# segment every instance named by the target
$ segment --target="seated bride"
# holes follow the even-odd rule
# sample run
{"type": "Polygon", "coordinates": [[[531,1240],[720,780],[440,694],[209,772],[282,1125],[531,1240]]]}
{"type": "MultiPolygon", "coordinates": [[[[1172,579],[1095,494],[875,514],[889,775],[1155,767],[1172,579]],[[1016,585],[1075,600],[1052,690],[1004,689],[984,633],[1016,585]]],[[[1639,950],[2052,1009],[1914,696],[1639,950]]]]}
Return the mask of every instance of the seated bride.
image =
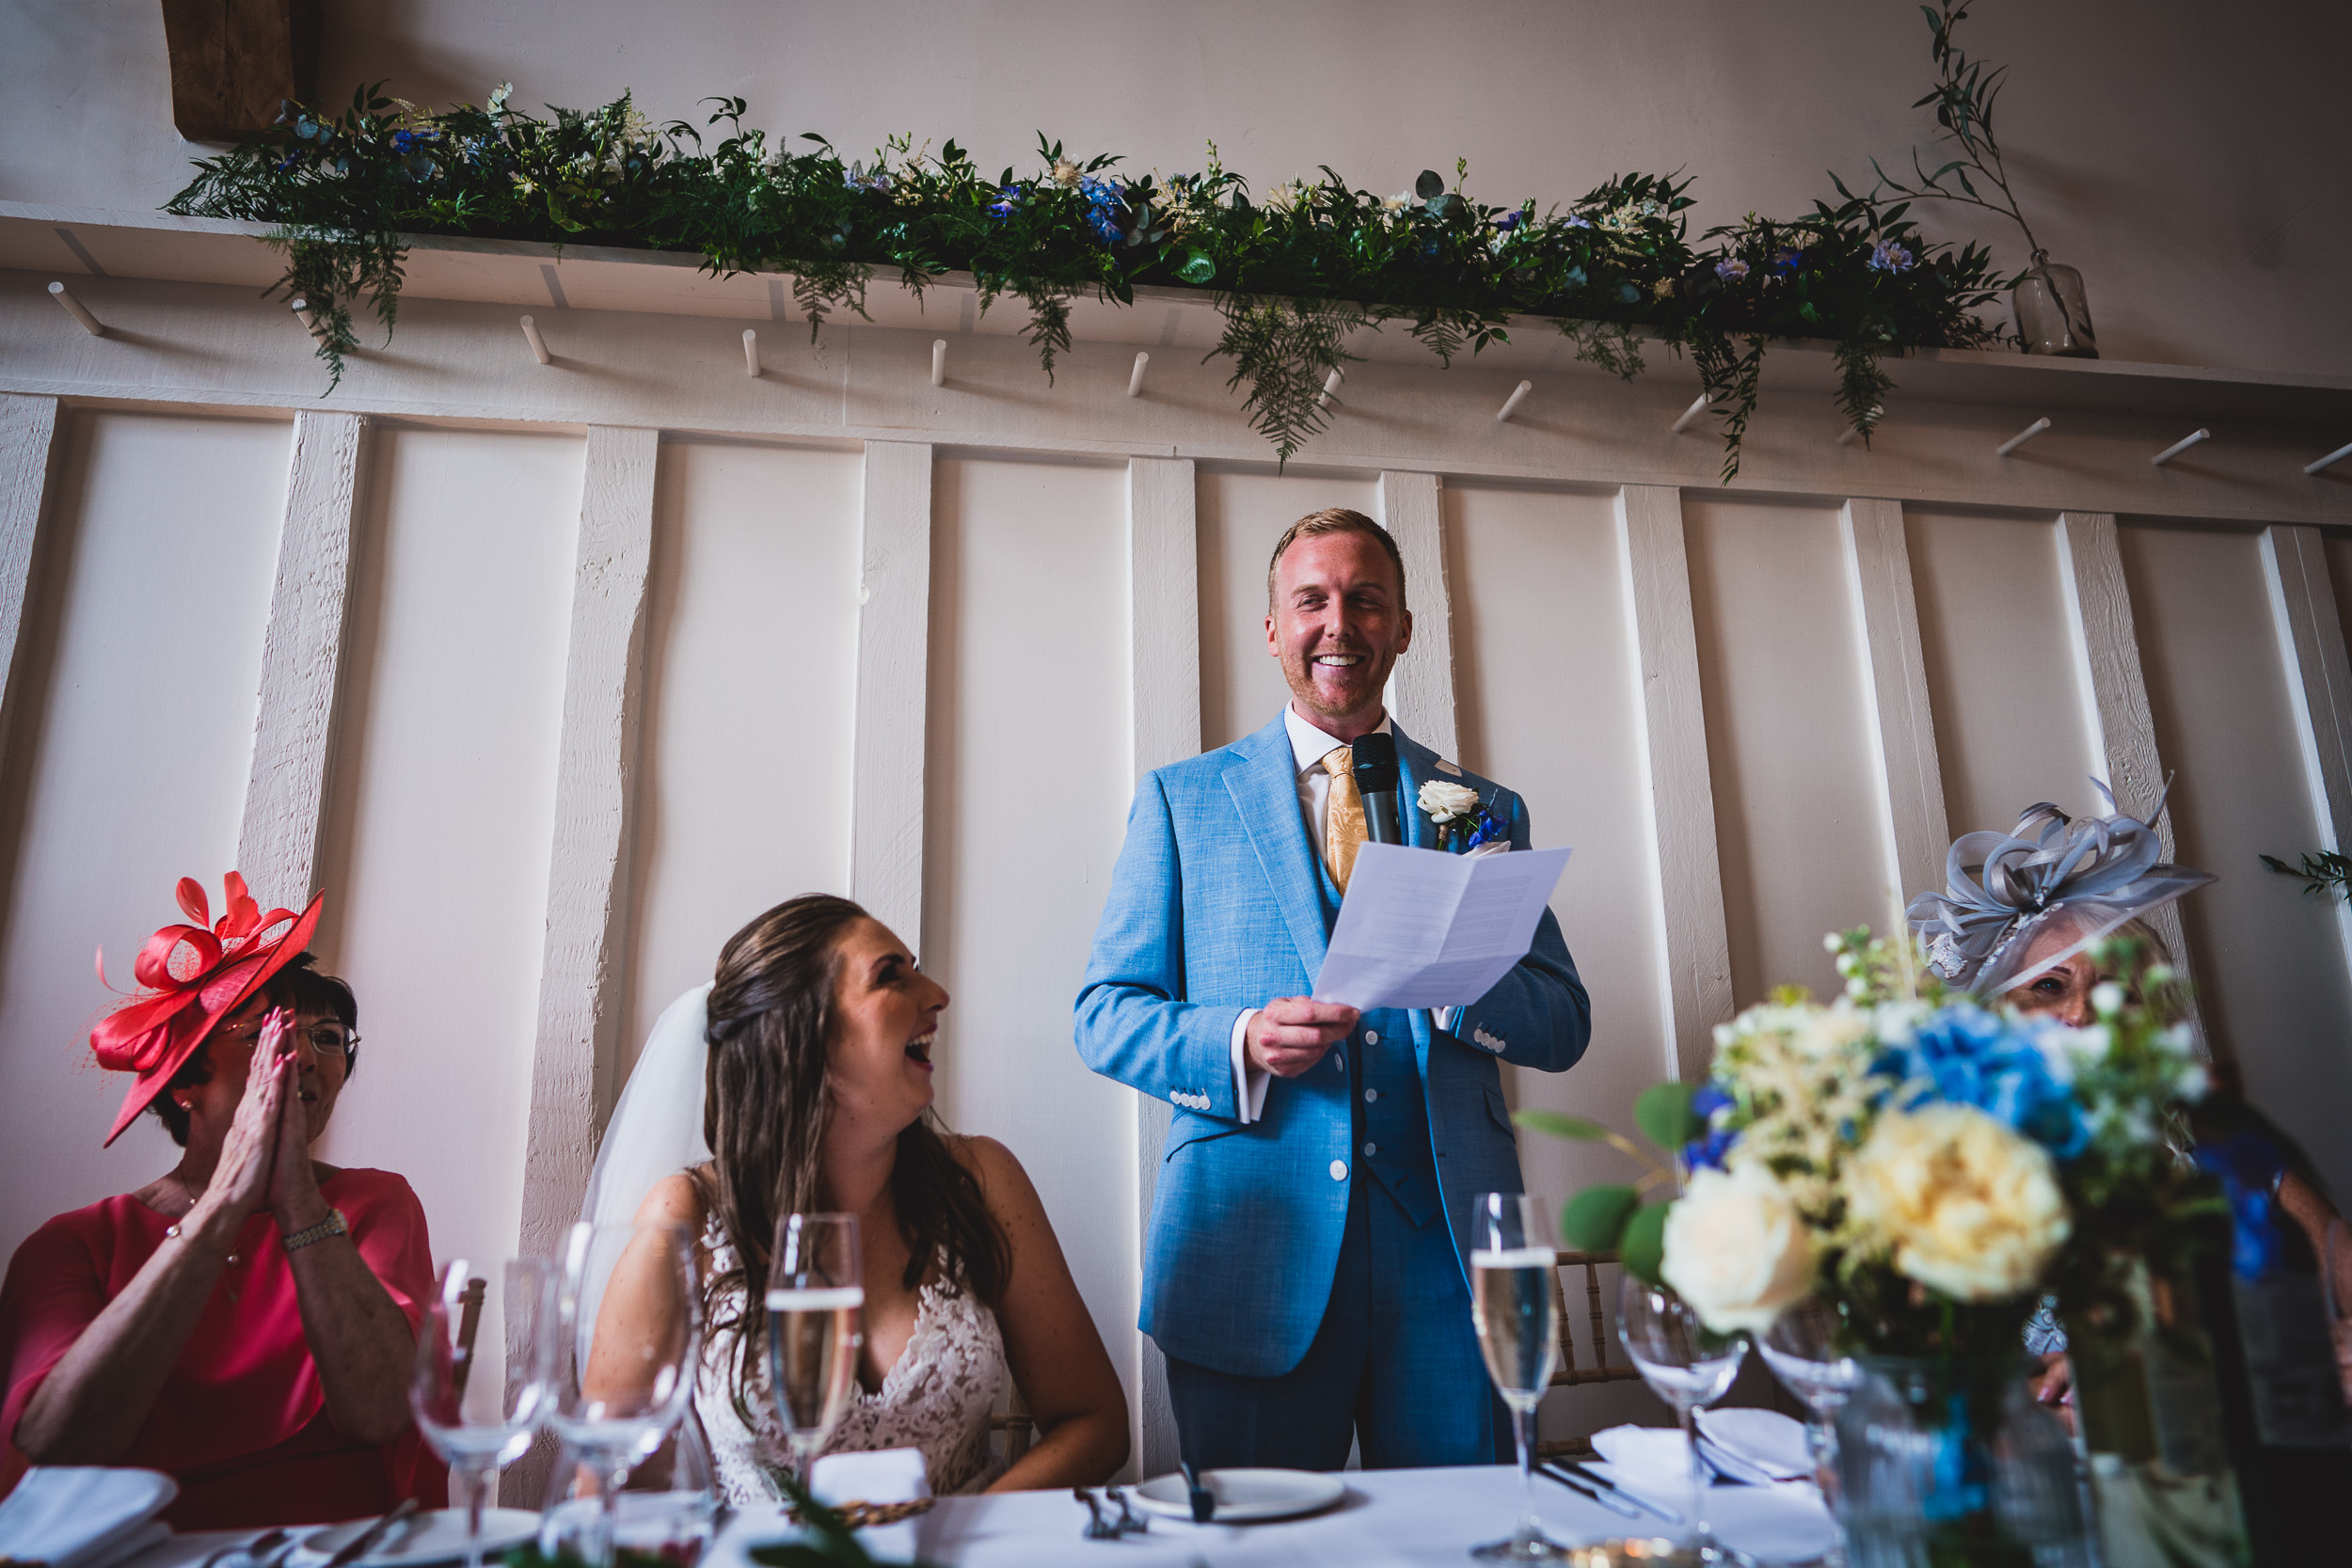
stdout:
{"type": "MultiPolygon", "coordinates": [[[[776,1499],[775,1476],[793,1463],[768,1382],[764,1291],[772,1236],[780,1215],[818,1210],[857,1215],[866,1301],[856,1393],[825,1451],[920,1448],[934,1493],[1059,1487],[1105,1481],[1128,1456],[1125,1397],[1035,1190],[1015,1156],[993,1139],[946,1134],[933,1114],[932,1053],[946,996],[892,933],[849,899],[810,894],[770,910],[727,941],[707,992],[689,993],[663,1015],[617,1111],[591,1188],[591,1218],[625,1217],[624,1201],[658,1175],[634,1217],[697,1235],[706,1333],[693,1406],[722,1493],[738,1505],[776,1499]],[[1000,1475],[989,1458],[989,1419],[1008,1369],[1036,1424],[1040,1440],[1000,1475]],[[704,1150],[694,1150],[677,1125],[697,1098],[704,1150]]],[[[629,1253],[606,1286],[597,1322],[659,1297],[631,1273],[629,1253]]]]}

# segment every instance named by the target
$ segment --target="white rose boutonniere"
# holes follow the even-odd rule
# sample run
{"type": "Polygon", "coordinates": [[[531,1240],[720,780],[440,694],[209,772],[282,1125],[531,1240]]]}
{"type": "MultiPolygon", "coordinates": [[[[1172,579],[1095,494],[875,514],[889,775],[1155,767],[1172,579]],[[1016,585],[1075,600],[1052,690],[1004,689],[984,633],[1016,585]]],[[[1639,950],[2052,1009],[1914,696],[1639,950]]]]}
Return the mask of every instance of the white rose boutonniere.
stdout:
{"type": "Polygon", "coordinates": [[[1727,1171],[1703,1168],[1693,1173],[1682,1197],[1672,1206],[1664,1224],[1661,1275],[1713,1331],[1764,1333],[1786,1307],[1811,1292],[1815,1270],[1815,1240],[1789,1192],[1762,1165],[1749,1162],[1727,1171]]]}
{"type": "Polygon", "coordinates": [[[1437,830],[1439,847],[1458,852],[1505,836],[1508,826],[1492,813],[1484,809],[1478,793],[1467,785],[1433,779],[1422,784],[1417,796],[1417,806],[1437,830]]]}

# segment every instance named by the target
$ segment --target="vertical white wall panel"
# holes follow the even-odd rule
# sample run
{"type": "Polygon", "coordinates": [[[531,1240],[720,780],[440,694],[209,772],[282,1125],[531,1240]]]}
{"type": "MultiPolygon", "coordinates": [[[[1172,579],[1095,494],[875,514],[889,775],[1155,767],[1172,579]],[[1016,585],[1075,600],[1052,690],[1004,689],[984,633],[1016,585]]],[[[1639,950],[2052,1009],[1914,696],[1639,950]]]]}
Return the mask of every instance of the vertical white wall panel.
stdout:
{"type": "Polygon", "coordinates": [[[2221,879],[2181,901],[2182,919],[2196,953],[2202,1018],[2217,1054],[2233,1055],[2243,1068],[2249,1096],[2304,1143],[2339,1194],[2352,1189],[2352,1143],[2343,1135],[2343,1112],[2352,1101],[2352,995],[2333,910],[2259,863],[2265,851],[2289,861],[2318,843],[2317,814],[2307,784],[2278,638],[2271,625],[2258,535],[2183,528],[2124,527],[2118,531],[2163,759],[2177,772],[2169,801],[2179,858],[2221,879]]]}
{"type": "Polygon", "coordinates": [[[2106,810],[2089,779],[2106,774],[2083,719],[2088,709],[2070,641],[2056,521],[2041,517],[1905,508],[1905,520],[1950,829],[1953,835],[1979,830],[2008,830],[2025,806],[2047,800],[2074,815],[2106,810]]]}
{"type": "Polygon", "coordinates": [[[320,877],[329,900],[320,943],[326,965],[351,980],[358,1000],[363,1060],[323,1145],[324,1159],[396,1170],[415,1186],[428,1213],[437,1257],[500,1258],[516,1244],[553,823],[571,585],[582,484],[583,442],[576,437],[397,428],[374,436],[353,572],[349,641],[320,877]]]}
{"type": "Polygon", "coordinates": [[[941,458],[933,465],[931,636],[922,962],[952,993],[937,1052],[940,1112],[955,1132],[997,1136],[1019,1157],[1037,1185],[1075,1277],[1122,1378],[1133,1375],[1138,1269],[1133,1091],[1088,1070],[1073,1045],[1072,1011],[1123,833],[1133,782],[1127,590],[1127,470],[1122,467],[941,458]]]}
{"type": "Polygon", "coordinates": [[[1226,745],[1264,726],[1290,698],[1278,663],[1265,652],[1266,568],[1273,546],[1290,525],[1311,512],[1344,506],[1376,518],[1381,515],[1377,478],[1315,477],[1301,473],[1234,472],[1203,468],[1197,477],[1200,607],[1202,744],[1205,750],[1226,745]]]}
{"type": "Polygon", "coordinates": [[[808,891],[847,894],[861,458],[855,451],[674,441],[660,456],[641,773],[635,824],[631,965],[618,1084],[634,1063],[656,1017],[679,992],[710,980],[721,946],[744,923],[781,901],[808,891]]]}
{"type": "MultiPolygon", "coordinates": [[[[1661,1012],[1655,865],[1645,838],[1638,698],[1613,497],[1448,484],[1443,493],[1462,763],[1522,795],[1538,847],[1571,846],[1575,850],[1551,903],[1594,1004],[1594,1037],[1583,1060],[1564,1075],[1503,1069],[1515,1106],[1558,1109],[1629,1130],[1631,1100],[1644,1088],[1676,1075],[1673,1048],[1661,1012]]],[[[1520,1161],[1527,1186],[1552,1208],[1590,1182],[1626,1180],[1632,1172],[1623,1156],[1606,1147],[1521,1133],[1520,1161]]],[[[1616,1385],[1553,1395],[1545,1424],[1578,1433],[1656,1411],[1656,1402],[1636,1386],[1616,1385]]],[[[1581,1296],[1569,1305],[1581,1326],[1581,1296]]]]}
{"type": "Polygon", "coordinates": [[[1686,492],[1683,506],[1736,1003],[1748,1006],[1780,984],[1804,984],[1827,996],[1837,982],[1820,940],[1825,932],[1865,923],[1883,930],[1898,892],[1889,886],[1870,730],[1838,511],[1686,492]]]}
{"type": "Polygon", "coordinates": [[[215,920],[221,912],[221,875],[233,865],[290,450],[290,423],[103,413],[66,415],[53,501],[44,510],[18,658],[8,775],[0,784],[0,836],[8,900],[0,946],[0,1148],[10,1151],[0,1198],[0,1249],[10,1250],[47,1217],[147,1183],[173,1164],[178,1153],[158,1122],[145,1117],[106,1152],[99,1148],[131,1080],[95,1068],[86,1040],[91,1022],[115,1003],[93,974],[92,950],[103,945],[111,985],[133,990],[132,963],[150,932],[179,918],[172,884],[183,875],[203,881],[215,920]]]}

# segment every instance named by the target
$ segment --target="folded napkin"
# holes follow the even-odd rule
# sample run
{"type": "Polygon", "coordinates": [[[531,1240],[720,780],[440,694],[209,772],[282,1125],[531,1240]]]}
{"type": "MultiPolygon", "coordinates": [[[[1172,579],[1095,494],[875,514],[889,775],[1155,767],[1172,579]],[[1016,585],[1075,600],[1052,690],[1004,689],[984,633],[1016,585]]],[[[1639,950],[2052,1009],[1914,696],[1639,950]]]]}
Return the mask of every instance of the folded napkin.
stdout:
{"type": "MultiPolygon", "coordinates": [[[[855,1501],[887,1504],[931,1497],[924,1455],[918,1448],[902,1449],[830,1454],[817,1459],[810,1472],[810,1489],[819,1502],[836,1506],[855,1501]]],[[[919,1516],[885,1525],[870,1526],[856,1532],[868,1554],[878,1562],[910,1562],[918,1560],[918,1534],[922,1520],[919,1516]]]]}
{"type": "Polygon", "coordinates": [[[169,1476],[151,1470],[98,1467],[36,1466],[26,1471],[17,1487],[0,1505],[0,1561],[46,1564],[50,1568],[99,1568],[146,1548],[170,1533],[156,1516],[177,1497],[178,1485],[169,1476]]]}
{"type": "MultiPolygon", "coordinates": [[[[1816,1487],[1805,1481],[1711,1487],[1705,1503],[1709,1526],[1720,1540],[1741,1552],[1769,1560],[1804,1560],[1821,1556],[1835,1544],[1836,1530],[1816,1487]]],[[[1679,1429],[1621,1426],[1596,1433],[1591,1440],[1606,1475],[1619,1486],[1678,1512],[1690,1506],[1689,1448],[1679,1429]]]]}
{"type": "Polygon", "coordinates": [[[1758,1481],[1786,1481],[1812,1479],[1813,1465],[1805,1425],[1779,1412],[1759,1408],[1736,1407],[1700,1410],[1695,1420],[1701,1435],[1732,1463],[1731,1469],[1751,1468],[1759,1473],[1758,1481]]]}

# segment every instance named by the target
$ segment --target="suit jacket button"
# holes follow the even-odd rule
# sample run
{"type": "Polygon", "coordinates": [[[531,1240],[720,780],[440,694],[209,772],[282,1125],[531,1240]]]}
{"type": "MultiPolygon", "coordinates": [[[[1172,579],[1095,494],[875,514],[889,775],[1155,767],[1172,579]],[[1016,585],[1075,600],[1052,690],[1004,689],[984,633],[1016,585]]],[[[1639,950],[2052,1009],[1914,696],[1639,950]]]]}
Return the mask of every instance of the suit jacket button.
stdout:
{"type": "Polygon", "coordinates": [[[1375,1102],[1379,1097],[1377,1089],[1369,1087],[1365,1089],[1363,1097],[1366,1102],[1375,1102]]]}
{"type": "Polygon", "coordinates": [[[1347,1166],[1343,1161],[1334,1160],[1329,1165],[1329,1173],[1332,1180],[1336,1181],[1343,1181],[1346,1180],[1347,1174],[1347,1166]]]}
{"type": "Polygon", "coordinates": [[[1380,1037],[1377,1031],[1367,1029],[1364,1034],[1364,1041],[1370,1045],[1375,1045],[1379,1043],[1380,1037]]]}

